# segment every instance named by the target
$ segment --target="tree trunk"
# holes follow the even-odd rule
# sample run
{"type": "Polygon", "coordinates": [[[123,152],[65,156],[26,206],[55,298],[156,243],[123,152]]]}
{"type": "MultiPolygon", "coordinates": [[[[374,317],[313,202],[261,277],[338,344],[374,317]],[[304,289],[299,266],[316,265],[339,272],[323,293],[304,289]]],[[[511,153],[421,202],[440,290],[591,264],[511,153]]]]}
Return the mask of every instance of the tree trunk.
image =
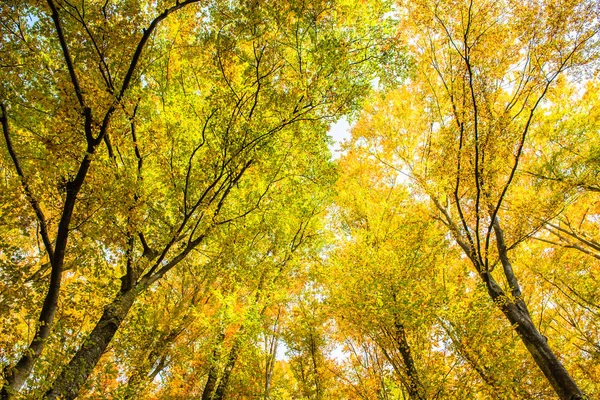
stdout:
{"type": "Polygon", "coordinates": [[[560,398],[564,400],[575,400],[588,398],[579,388],[548,344],[546,338],[537,330],[523,299],[519,283],[512,266],[499,220],[495,218],[493,228],[496,238],[496,244],[503,271],[511,291],[512,298],[509,299],[488,272],[482,275],[488,287],[488,291],[492,298],[500,307],[512,325],[516,327],[517,332],[538,366],[542,371],[560,398]]]}
{"type": "Polygon", "coordinates": [[[207,382],[206,383],[202,395],[202,400],[212,400],[217,385],[218,375],[218,364],[221,357],[221,347],[225,339],[225,334],[223,330],[219,335],[218,340],[215,346],[213,351],[213,355],[210,368],[208,372],[207,382]]]}
{"type": "Polygon", "coordinates": [[[542,371],[558,395],[563,400],[579,400],[587,398],[574,381],[564,367],[561,362],[549,346],[546,338],[537,329],[531,319],[527,310],[521,307],[522,299],[516,302],[510,303],[503,307],[503,312],[509,320],[516,328],[518,334],[532,356],[537,365],[542,371]]]}
{"type": "MultiPolygon", "coordinates": [[[[7,400],[19,391],[30,374],[37,359],[42,352],[51,331],[57,309],[67,244],[69,235],[69,227],[78,194],[83,184],[91,163],[91,156],[95,151],[95,147],[88,146],[88,152],[81,163],[75,180],[67,183],[66,189],[67,193],[58,229],[54,250],[48,245],[48,254],[51,260],[51,270],[49,287],[42,306],[35,335],[27,350],[26,350],[15,366],[6,366],[3,371],[6,381],[0,393],[0,399],[7,400]]],[[[10,143],[7,135],[7,143],[10,143]]]]}
{"type": "Polygon", "coordinates": [[[209,369],[207,381],[204,388],[202,395],[202,400],[212,400],[212,394],[214,393],[217,381],[218,376],[217,375],[217,367],[214,365],[209,369]]]}
{"type": "Polygon", "coordinates": [[[229,355],[227,363],[225,367],[223,375],[216,390],[214,395],[211,400],[224,400],[225,393],[228,388],[229,379],[232,372],[235,366],[238,356],[240,343],[236,341],[232,347],[229,355]]]}
{"type": "Polygon", "coordinates": [[[488,292],[493,301],[497,304],[508,320],[514,326],[517,333],[533,358],[550,383],[554,390],[561,400],[583,400],[588,398],[577,385],[548,344],[546,337],[539,332],[532,321],[528,310],[521,296],[513,299],[510,299],[489,273],[483,273],[482,277],[487,286],[488,292]]]}
{"type": "MultiPolygon", "coordinates": [[[[277,349],[278,343],[277,337],[273,336],[271,344],[269,348],[269,352],[266,357],[265,373],[265,377],[264,394],[265,398],[269,398],[270,394],[271,381],[272,379],[276,358],[277,349]]],[[[277,334],[277,332],[274,333],[277,334]]]]}
{"type": "Polygon", "coordinates": [[[419,378],[406,336],[405,327],[397,321],[395,322],[396,334],[396,341],[398,345],[398,350],[403,360],[407,377],[407,383],[406,385],[411,399],[420,400],[425,400],[424,390],[419,378]]]}
{"type": "Polygon", "coordinates": [[[309,346],[312,365],[314,377],[315,390],[316,400],[322,400],[322,393],[320,380],[319,373],[319,369],[317,361],[318,350],[316,342],[313,331],[314,327],[312,327],[309,334],[309,339],[310,341],[309,346]]]}
{"type": "Polygon", "coordinates": [[[140,291],[133,288],[127,291],[119,293],[112,303],[105,307],[104,311],[99,321],[91,332],[82,346],[61,373],[50,390],[46,393],[45,397],[49,399],[57,399],[70,400],[76,398],[79,391],[86,381],[108,346],[114,336],[120,325],[127,315],[136,298],[140,291]]]}
{"type": "Polygon", "coordinates": [[[486,287],[491,298],[504,314],[516,331],[536,363],[550,383],[554,390],[561,400],[580,400],[588,399],[566,370],[556,355],[549,346],[546,339],[535,327],[521,293],[520,285],[512,267],[504,237],[498,217],[493,215],[493,228],[496,239],[496,245],[504,274],[511,292],[511,297],[507,296],[505,292],[487,269],[487,264],[482,262],[482,257],[469,243],[461,234],[457,226],[453,221],[447,210],[442,206],[438,200],[432,197],[437,208],[446,217],[446,221],[459,245],[471,261],[486,287]]]}

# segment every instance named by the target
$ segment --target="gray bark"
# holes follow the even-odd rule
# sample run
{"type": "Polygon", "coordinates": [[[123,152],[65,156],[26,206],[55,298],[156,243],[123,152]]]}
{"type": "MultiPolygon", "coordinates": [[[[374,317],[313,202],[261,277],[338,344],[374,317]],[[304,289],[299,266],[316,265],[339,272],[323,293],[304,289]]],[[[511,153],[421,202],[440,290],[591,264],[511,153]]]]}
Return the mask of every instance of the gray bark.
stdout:
{"type": "Polygon", "coordinates": [[[105,307],[104,311],[99,321],[89,335],[85,342],[61,373],[55,382],[54,386],[44,395],[48,399],[55,399],[70,400],[76,398],[80,390],[105,351],[120,325],[127,315],[139,292],[134,288],[127,291],[119,293],[110,305],[105,307]]]}

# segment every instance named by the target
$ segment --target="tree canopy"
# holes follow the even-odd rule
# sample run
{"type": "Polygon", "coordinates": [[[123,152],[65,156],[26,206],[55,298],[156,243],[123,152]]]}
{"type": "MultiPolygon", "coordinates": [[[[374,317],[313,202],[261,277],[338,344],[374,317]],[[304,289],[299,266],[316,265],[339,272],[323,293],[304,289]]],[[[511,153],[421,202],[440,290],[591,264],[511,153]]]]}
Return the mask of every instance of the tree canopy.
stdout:
{"type": "Polygon", "coordinates": [[[80,0],[8,0],[0,4],[0,175],[0,336],[1,398],[178,399],[590,399],[600,396],[600,220],[599,7],[594,0],[283,0],[80,0]],[[344,117],[353,125],[340,153],[332,154],[331,126],[344,117]]]}

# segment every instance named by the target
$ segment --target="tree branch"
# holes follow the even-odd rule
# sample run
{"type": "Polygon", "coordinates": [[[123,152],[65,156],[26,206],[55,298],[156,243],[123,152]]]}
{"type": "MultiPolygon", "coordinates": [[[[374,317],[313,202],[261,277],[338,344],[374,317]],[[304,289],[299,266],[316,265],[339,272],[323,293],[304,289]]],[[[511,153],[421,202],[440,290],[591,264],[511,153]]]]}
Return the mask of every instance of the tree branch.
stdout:
{"type": "Polygon", "coordinates": [[[52,12],[51,17],[54,23],[55,27],[63,53],[64,58],[67,66],[71,81],[75,90],[75,93],[79,103],[82,108],[86,107],[82,93],[75,71],[73,63],[65,37],[64,32],[60,18],[57,10],[53,0],[46,0],[52,12]]]}
{"type": "Polygon", "coordinates": [[[40,231],[45,248],[51,263],[53,262],[54,256],[54,249],[48,233],[48,226],[46,218],[39,203],[33,194],[25,176],[13,146],[10,134],[6,107],[4,103],[0,103],[0,109],[3,113],[0,117],[0,121],[9,154],[12,160],[18,175],[19,175],[23,189],[29,202],[33,209],[40,225],[40,231]]]}

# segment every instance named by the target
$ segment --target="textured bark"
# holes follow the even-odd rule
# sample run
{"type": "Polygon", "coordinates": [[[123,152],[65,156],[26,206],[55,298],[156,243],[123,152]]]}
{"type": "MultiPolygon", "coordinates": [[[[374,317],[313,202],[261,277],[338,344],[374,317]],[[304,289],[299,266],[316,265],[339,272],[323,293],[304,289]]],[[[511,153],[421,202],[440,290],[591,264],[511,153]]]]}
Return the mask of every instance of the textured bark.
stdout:
{"type": "Polygon", "coordinates": [[[492,299],[499,307],[516,331],[519,336],[536,363],[546,377],[561,400],[574,400],[587,399],[587,397],[577,385],[548,344],[547,340],[537,329],[531,318],[526,306],[521,297],[511,299],[507,296],[499,285],[495,281],[491,275],[483,273],[482,278],[486,284],[489,295],[492,299]]]}
{"type": "Polygon", "coordinates": [[[213,393],[214,393],[217,381],[217,370],[216,366],[213,366],[209,369],[207,381],[204,388],[202,395],[202,400],[211,400],[212,398],[213,393]]]}
{"type": "Polygon", "coordinates": [[[562,400],[573,400],[588,399],[577,385],[548,344],[546,338],[537,329],[531,319],[528,312],[520,304],[522,299],[514,303],[510,303],[502,307],[504,313],[509,320],[516,328],[518,334],[536,363],[551,384],[555,391],[562,400]]]}
{"type": "MultiPolygon", "coordinates": [[[[432,198],[437,208],[443,215],[457,242],[471,261],[487,289],[489,296],[500,309],[514,328],[534,360],[549,382],[561,400],[579,400],[588,398],[577,385],[548,344],[546,339],[535,327],[523,298],[518,280],[513,270],[502,230],[496,213],[491,216],[493,223],[492,227],[496,240],[496,246],[502,267],[503,272],[510,289],[510,297],[497,283],[473,245],[473,239],[463,234],[453,220],[447,209],[441,205],[437,199],[432,198]]],[[[466,227],[466,223],[461,216],[461,219],[466,227]]]]}
{"type": "MultiPolygon", "coordinates": [[[[86,152],[79,166],[77,174],[73,180],[66,183],[66,196],[53,250],[46,228],[46,222],[40,207],[30,191],[11,144],[8,129],[5,105],[2,104],[2,127],[17,171],[21,178],[25,191],[41,225],[42,237],[50,258],[51,265],[50,284],[39,316],[37,329],[32,341],[29,346],[15,366],[8,366],[3,370],[6,381],[0,393],[0,399],[10,399],[14,393],[18,392],[31,372],[35,363],[45,346],[46,341],[50,334],[57,308],[69,232],[69,228],[78,195],[85,180],[90,167],[92,158],[106,132],[106,126],[101,129],[97,138],[93,138],[92,127],[92,110],[85,103],[69,50],[57,8],[52,0],[46,0],[51,11],[51,15],[75,94],[78,100],[81,114],[84,118],[84,129],[87,145],[86,152]]],[[[106,125],[111,118],[108,112],[105,117],[106,125]]]]}
{"type": "Polygon", "coordinates": [[[520,294],[520,290],[517,285],[510,290],[514,293],[519,293],[519,297],[509,298],[489,273],[483,272],[481,276],[487,287],[488,292],[491,298],[499,307],[516,331],[537,365],[546,377],[561,400],[579,400],[588,398],[577,385],[548,344],[546,337],[538,331],[520,294]]]}
{"type": "Polygon", "coordinates": [[[211,400],[223,400],[226,392],[228,388],[229,380],[231,374],[235,366],[238,356],[240,343],[236,342],[231,349],[229,355],[225,368],[214,395],[211,400]]]}
{"type": "Polygon", "coordinates": [[[536,363],[548,380],[559,397],[564,400],[575,400],[588,398],[577,385],[548,344],[547,339],[537,330],[523,299],[519,283],[511,264],[503,233],[497,218],[495,218],[493,228],[496,238],[496,244],[505,277],[511,291],[511,299],[507,296],[488,273],[482,275],[487,285],[488,291],[493,300],[498,304],[505,315],[515,329],[536,363]]]}
{"type": "Polygon", "coordinates": [[[230,377],[238,357],[240,342],[236,340],[229,352],[226,364],[221,374],[218,366],[221,355],[220,349],[226,336],[222,333],[219,338],[220,341],[213,352],[213,363],[209,371],[207,379],[202,395],[202,400],[223,400],[228,387],[230,377]]]}
{"type": "Polygon", "coordinates": [[[221,356],[221,347],[225,339],[225,334],[221,333],[218,338],[218,342],[215,347],[213,351],[211,366],[208,372],[207,382],[206,383],[202,395],[202,400],[212,400],[215,390],[217,386],[218,376],[218,362],[221,356]]]}
{"type": "Polygon", "coordinates": [[[103,314],[83,345],[71,360],[68,365],[64,368],[51,389],[47,392],[45,397],[49,399],[57,399],[70,400],[76,398],[80,389],[87,380],[92,371],[113,338],[121,323],[127,315],[139,291],[131,289],[127,291],[119,293],[112,303],[105,307],[103,314]]]}
{"type": "Polygon", "coordinates": [[[408,379],[406,385],[407,390],[411,399],[419,400],[423,400],[426,398],[424,392],[423,386],[420,381],[406,336],[406,333],[403,325],[397,322],[395,323],[396,333],[396,341],[398,346],[398,350],[403,360],[406,374],[408,379]]]}
{"type": "MultiPolygon", "coordinates": [[[[91,163],[91,156],[96,152],[96,147],[89,144],[85,155],[80,165],[76,176],[73,181],[66,182],[66,196],[53,251],[51,244],[46,244],[51,263],[51,270],[49,287],[39,316],[37,329],[32,341],[16,365],[5,367],[4,374],[6,381],[0,393],[0,399],[9,399],[18,392],[31,372],[35,362],[41,353],[49,336],[56,312],[69,233],[69,228],[78,195],[88,173],[91,163]]],[[[6,111],[3,105],[2,124],[3,130],[8,146],[12,151],[12,145],[8,131],[6,111]]],[[[23,181],[25,189],[29,197],[33,199],[25,180],[16,155],[11,152],[17,170],[23,181]]],[[[45,224],[41,211],[35,200],[30,200],[41,223],[45,224]]],[[[86,120],[92,117],[86,112],[86,120]]],[[[44,242],[50,240],[45,238],[44,242]]]]}

